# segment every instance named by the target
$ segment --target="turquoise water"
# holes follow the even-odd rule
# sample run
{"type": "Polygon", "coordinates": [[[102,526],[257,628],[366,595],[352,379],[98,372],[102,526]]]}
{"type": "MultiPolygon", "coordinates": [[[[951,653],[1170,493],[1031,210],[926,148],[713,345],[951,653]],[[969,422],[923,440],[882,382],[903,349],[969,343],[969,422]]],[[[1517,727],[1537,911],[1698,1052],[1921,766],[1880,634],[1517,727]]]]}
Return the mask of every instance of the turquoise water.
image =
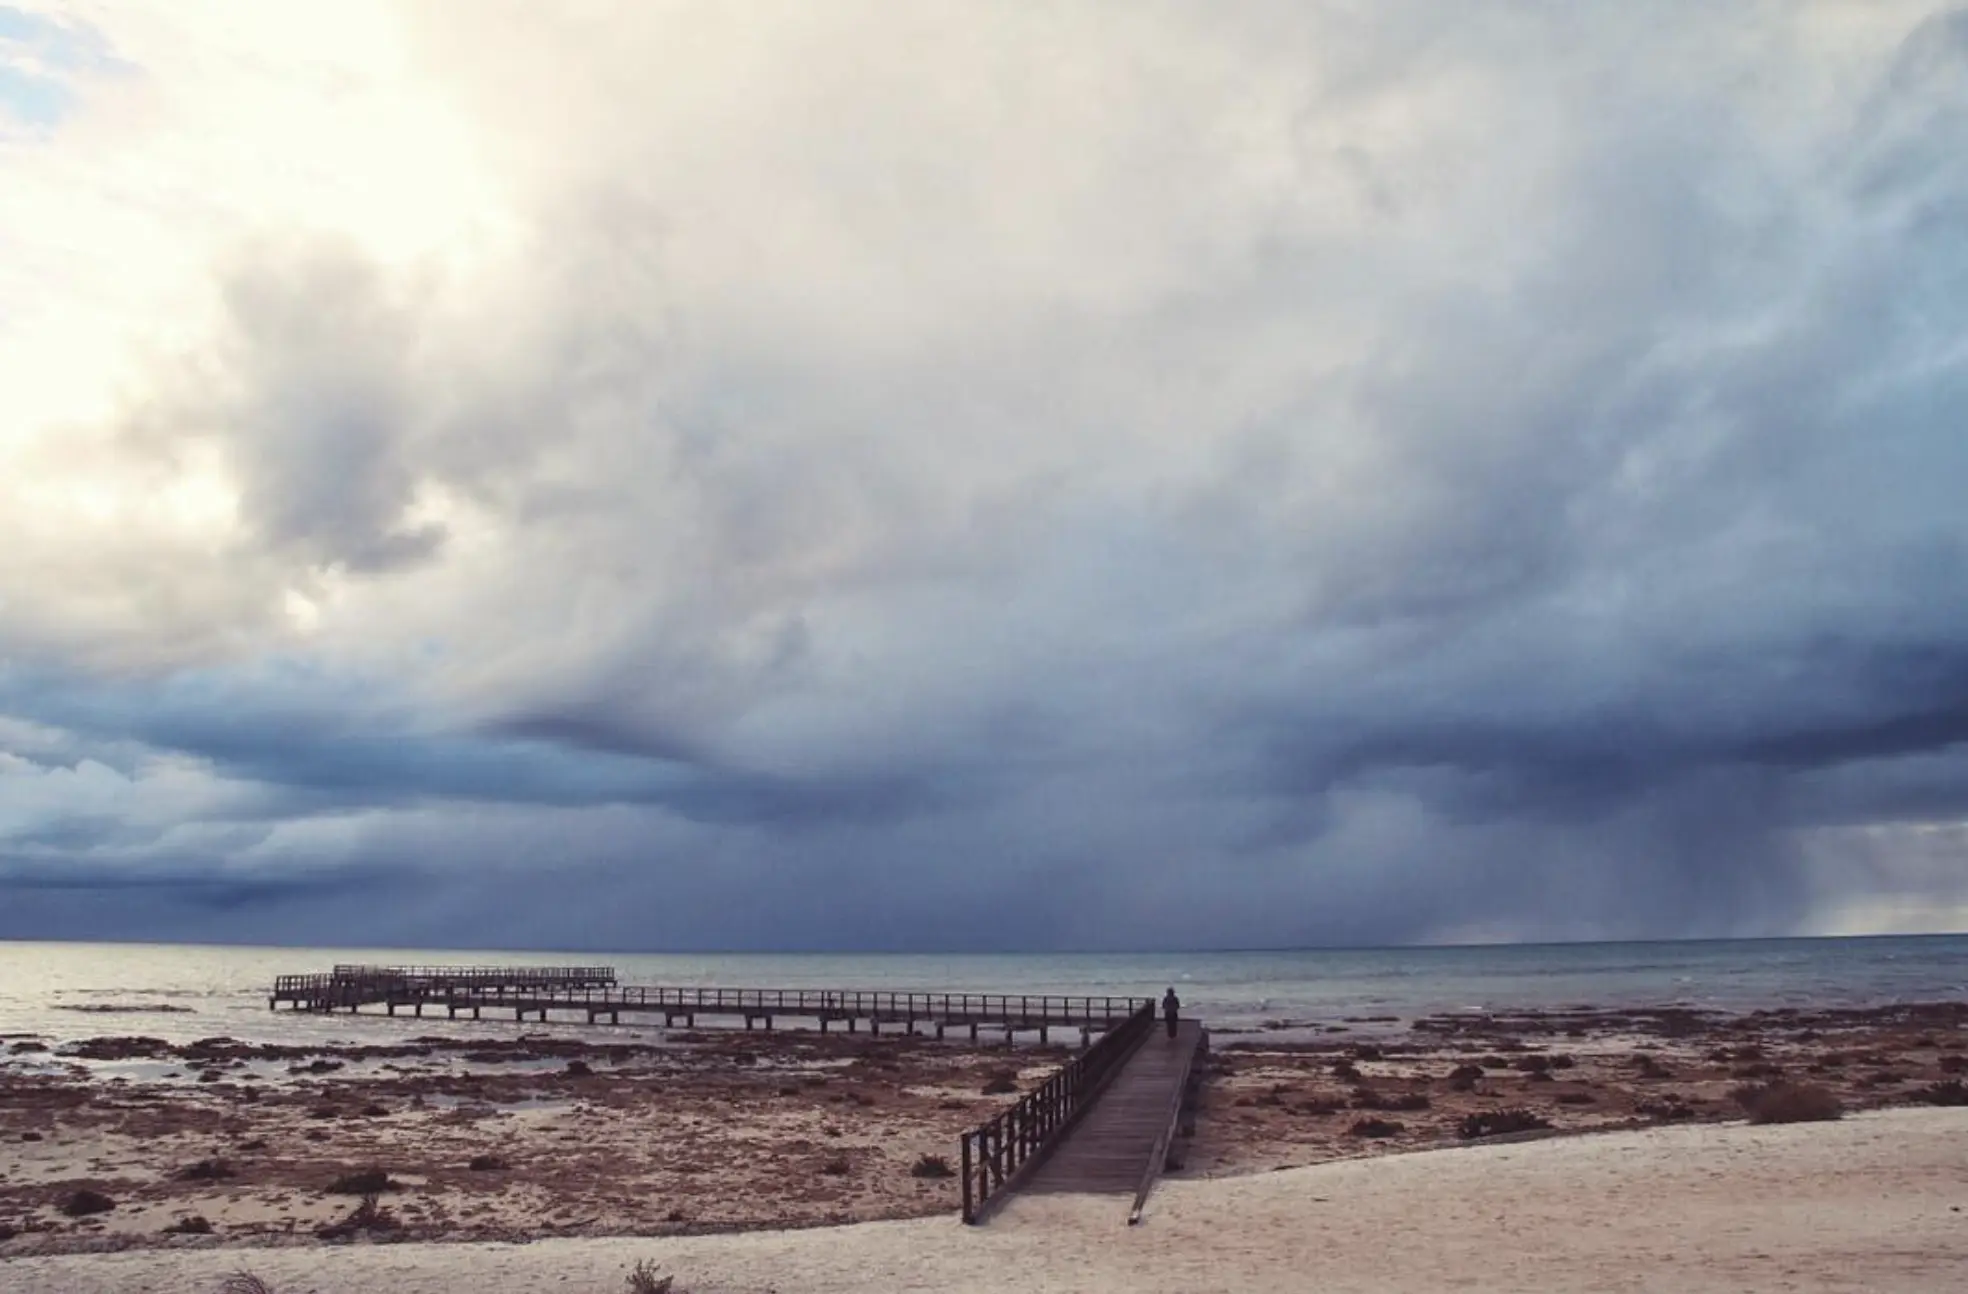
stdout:
{"type": "MultiPolygon", "coordinates": [[[[1413,1017],[1444,1010],[1676,1004],[1733,1010],[1968,999],[1968,935],[1872,938],[1113,955],[665,955],[0,942],[0,1032],[63,1040],[107,1034],[145,1034],[180,1042],[220,1034],[255,1042],[399,1041],[413,1033],[467,1032],[512,1035],[514,1023],[307,1016],[267,1011],[264,994],[276,974],[326,969],[335,962],[612,964],[626,984],[907,989],[1156,996],[1173,984],[1189,1010],[1217,1029],[1250,1029],[1281,1022],[1299,1026],[1362,1016],[1413,1017]],[[69,1008],[129,1004],[170,1005],[183,1013],[97,1014],[69,1008]]],[[[654,1036],[656,1031],[624,1027],[625,1036],[654,1036]]]]}

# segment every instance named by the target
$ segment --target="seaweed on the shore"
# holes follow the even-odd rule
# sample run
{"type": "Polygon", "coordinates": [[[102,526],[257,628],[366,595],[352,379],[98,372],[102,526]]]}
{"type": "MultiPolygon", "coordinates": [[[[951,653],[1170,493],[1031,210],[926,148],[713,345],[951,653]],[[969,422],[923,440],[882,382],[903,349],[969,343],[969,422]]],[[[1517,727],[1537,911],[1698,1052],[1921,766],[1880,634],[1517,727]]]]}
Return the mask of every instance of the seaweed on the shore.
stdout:
{"type": "Polygon", "coordinates": [[[1950,1079],[1935,1083],[1908,1093],[1909,1099],[1925,1105],[1951,1107],[1968,1106],[1968,1085],[1959,1079],[1950,1079]]]}
{"type": "Polygon", "coordinates": [[[1770,1124],[1837,1120],[1844,1115],[1844,1105],[1834,1093],[1824,1087],[1775,1081],[1762,1085],[1739,1087],[1729,1094],[1744,1110],[1751,1124],[1770,1124]]]}
{"type": "Polygon", "coordinates": [[[1544,1130],[1552,1127],[1550,1121],[1525,1108],[1473,1112],[1464,1117],[1458,1125],[1457,1134],[1460,1139],[1466,1140],[1529,1131],[1544,1130]]]}
{"type": "Polygon", "coordinates": [[[357,1172],[346,1174],[329,1184],[324,1190],[331,1194],[347,1194],[367,1196],[398,1188],[396,1184],[390,1177],[387,1171],[379,1167],[373,1167],[357,1172]]]}

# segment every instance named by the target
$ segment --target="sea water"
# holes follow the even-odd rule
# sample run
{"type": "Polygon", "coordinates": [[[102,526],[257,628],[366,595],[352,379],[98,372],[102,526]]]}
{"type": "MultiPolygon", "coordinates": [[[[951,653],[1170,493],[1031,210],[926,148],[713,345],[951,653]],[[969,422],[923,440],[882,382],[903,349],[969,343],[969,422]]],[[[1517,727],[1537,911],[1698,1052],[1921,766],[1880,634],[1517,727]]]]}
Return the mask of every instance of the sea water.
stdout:
{"type": "MultiPolygon", "coordinates": [[[[0,942],[0,1034],[32,1035],[54,1043],[107,1034],[142,1034],[180,1043],[221,1034],[244,1041],[301,1044],[402,1041],[417,1034],[513,1036],[515,1022],[269,1012],[266,996],[276,974],[325,971],[335,963],[613,965],[624,984],[1158,997],[1173,985],[1186,1009],[1216,1030],[1298,1030],[1375,1017],[1404,1023],[1438,1012],[1668,1005],[1736,1011],[1764,1008],[1850,1006],[1968,999],[1968,935],[1936,936],[1196,953],[939,955],[565,953],[0,942]],[[125,1013],[126,1007],[178,1008],[125,1013]]],[[[661,1030],[626,1024],[610,1036],[654,1038],[661,1030]]],[[[528,1022],[526,1032],[586,1029],[586,1025],[528,1022]]]]}

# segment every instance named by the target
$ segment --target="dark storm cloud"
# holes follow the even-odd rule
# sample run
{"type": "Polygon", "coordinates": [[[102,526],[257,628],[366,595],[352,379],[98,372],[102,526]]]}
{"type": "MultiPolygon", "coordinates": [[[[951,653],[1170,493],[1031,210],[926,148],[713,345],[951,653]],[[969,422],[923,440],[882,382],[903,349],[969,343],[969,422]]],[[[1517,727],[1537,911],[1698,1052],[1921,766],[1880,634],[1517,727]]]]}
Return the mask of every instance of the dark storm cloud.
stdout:
{"type": "Polygon", "coordinates": [[[649,76],[663,23],[628,17],[603,37],[572,19],[498,10],[464,43],[433,38],[420,54],[529,201],[518,246],[475,268],[402,272],[335,238],[263,238],[218,267],[218,337],[128,416],[130,443],[161,461],[209,448],[236,483],[239,526],[222,552],[185,554],[176,597],[132,597],[162,647],[113,673],[27,637],[0,689],[0,828],[4,934],[50,920],[116,934],[562,946],[1085,947],[1774,933],[1838,924],[1879,895],[1958,908],[1968,884],[1941,828],[1967,816],[1968,487],[1968,11],[1762,14],[1503,5],[1444,24],[1441,6],[1387,4],[1368,15],[1257,6],[1237,20],[1063,6],[1032,22],[1085,57],[1070,76],[1024,58],[1033,31],[908,59],[912,27],[788,21],[784,48],[754,47],[707,19],[708,78],[649,76]],[[1847,56],[1827,32],[1893,22],[1895,39],[1847,56]],[[563,111],[550,124],[519,110],[552,90],[563,111]],[[387,913],[353,896],[386,883],[387,913]]]}

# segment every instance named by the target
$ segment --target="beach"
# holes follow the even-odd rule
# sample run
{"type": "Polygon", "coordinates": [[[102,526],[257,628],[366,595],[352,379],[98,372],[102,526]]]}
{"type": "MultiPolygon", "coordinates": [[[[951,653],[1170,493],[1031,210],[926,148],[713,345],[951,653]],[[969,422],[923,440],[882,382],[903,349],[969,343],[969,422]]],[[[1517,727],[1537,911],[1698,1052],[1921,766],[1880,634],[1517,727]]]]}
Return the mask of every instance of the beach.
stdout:
{"type": "Polygon", "coordinates": [[[1824,1124],[1679,1126],[1338,1162],[1222,1180],[1165,1182],[1141,1227],[1124,1227],[1124,1207],[1110,1198],[1020,1199],[986,1227],[966,1228],[949,1216],[835,1228],[692,1237],[543,1240],[526,1244],[295,1245],[240,1251],[197,1247],[11,1260],[0,1272],[12,1294],[212,1290],[227,1273],[249,1268],[279,1293],[356,1294],[385,1289],[401,1294],[531,1294],[534,1290],[619,1291],[632,1264],[649,1260],[688,1294],[868,1294],[875,1291],[1031,1291],[1265,1291],[1916,1290],[1955,1289],[1968,1265],[1968,1110],[1886,1110],[1824,1124]]]}
{"type": "MultiPolygon", "coordinates": [[[[955,1139],[1039,1083],[1070,1054],[1066,1047],[780,1030],[677,1030],[640,1042],[604,1028],[443,1036],[403,1019],[391,1042],[270,1044],[215,1037],[180,1044],[140,1034],[102,1034],[76,1040],[0,1039],[0,1262],[143,1249],[250,1252],[265,1247],[689,1237],[951,1216],[956,1210],[955,1139]]],[[[1523,1138],[1587,1140],[1663,1127],[1738,1123],[1757,1092],[1800,1087],[1851,1113],[1968,1105],[1968,1004],[1946,1003],[1726,1013],[1679,1007],[1444,1013],[1404,1021],[1368,1016],[1223,1033],[1207,1062],[1192,1137],[1177,1141],[1164,1189],[1248,1180],[1275,1172],[1523,1138]]]]}

